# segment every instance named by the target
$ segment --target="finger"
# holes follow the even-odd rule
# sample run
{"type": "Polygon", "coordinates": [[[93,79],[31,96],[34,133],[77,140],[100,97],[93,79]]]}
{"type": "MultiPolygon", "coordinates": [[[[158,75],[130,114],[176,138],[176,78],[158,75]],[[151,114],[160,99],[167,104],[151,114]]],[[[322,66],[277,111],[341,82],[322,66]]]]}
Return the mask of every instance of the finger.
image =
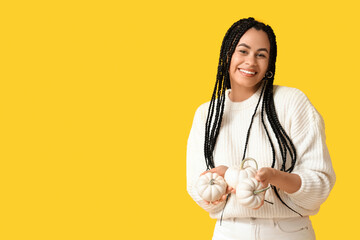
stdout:
{"type": "Polygon", "coordinates": [[[230,187],[228,187],[227,192],[227,194],[236,193],[236,190],[234,188],[230,187]]]}
{"type": "Polygon", "coordinates": [[[215,168],[211,168],[213,169],[208,170],[209,172],[214,173],[218,170],[215,168]]]}
{"type": "Polygon", "coordinates": [[[256,208],[252,208],[255,210],[257,210],[263,206],[264,202],[264,200],[262,200],[261,204],[256,208]]]}
{"type": "Polygon", "coordinates": [[[207,173],[208,172],[210,171],[205,171],[199,175],[201,176],[207,173]]]}
{"type": "Polygon", "coordinates": [[[258,174],[255,175],[255,179],[260,182],[265,180],[263,175],[258,173],[258,174]]]}

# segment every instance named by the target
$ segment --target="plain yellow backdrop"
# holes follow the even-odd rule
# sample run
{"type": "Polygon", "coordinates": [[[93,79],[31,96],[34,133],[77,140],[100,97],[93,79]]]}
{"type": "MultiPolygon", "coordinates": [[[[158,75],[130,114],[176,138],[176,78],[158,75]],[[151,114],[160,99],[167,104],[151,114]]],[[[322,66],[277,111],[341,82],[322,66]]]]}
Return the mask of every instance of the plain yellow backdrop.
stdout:
{"type": "Polygon", "coordinates": [[[185,165],[187,139],[196,108],[210,99],[214,84],[222,38],[231,24],[241,18],[252,16],[271,25],[276,32],[278,44],[278,57],[275,84],[295,87],[303,91],[322,115],[326,124],[327,141],[337,178],[335,187],[317,215],[311,217],[318,239],[351,239],[358,234],[356,221],[359,215],[357,180],[359,164],[359,71],[360,41],[358,32],[359,18],[357,1],[188,1],[35,1],[3,1],[0,5],[0,123],[0,239],[177,239],[211,239],[215,220],[193,202],[187,193],[185,165]]]}

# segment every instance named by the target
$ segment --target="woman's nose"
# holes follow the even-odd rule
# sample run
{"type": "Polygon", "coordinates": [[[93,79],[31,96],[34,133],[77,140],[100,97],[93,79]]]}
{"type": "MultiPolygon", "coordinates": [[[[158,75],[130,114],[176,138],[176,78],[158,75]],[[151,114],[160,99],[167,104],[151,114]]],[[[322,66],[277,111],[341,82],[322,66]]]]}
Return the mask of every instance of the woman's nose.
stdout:
{"type": "Polygon", "coordinates": [[[256,57],[251,55],[248,55],[246,59],[246,63],[251,66],[256,65],[256,57]]]}

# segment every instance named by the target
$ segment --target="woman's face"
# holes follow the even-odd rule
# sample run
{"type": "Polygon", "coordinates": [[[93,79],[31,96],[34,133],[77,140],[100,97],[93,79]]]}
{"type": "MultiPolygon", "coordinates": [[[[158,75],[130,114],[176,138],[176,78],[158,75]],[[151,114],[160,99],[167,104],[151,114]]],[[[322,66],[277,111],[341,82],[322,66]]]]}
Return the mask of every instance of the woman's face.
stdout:
{"type": "Polygon", "coordinates": [[[267,34],[263,31],[252,28],[245,32],[245,33],[240,39],[232,56],[229,71],[231,87],[233,89],[238,88],[256,91],[268,68],[270,48],[270,43],[267,34]]]}

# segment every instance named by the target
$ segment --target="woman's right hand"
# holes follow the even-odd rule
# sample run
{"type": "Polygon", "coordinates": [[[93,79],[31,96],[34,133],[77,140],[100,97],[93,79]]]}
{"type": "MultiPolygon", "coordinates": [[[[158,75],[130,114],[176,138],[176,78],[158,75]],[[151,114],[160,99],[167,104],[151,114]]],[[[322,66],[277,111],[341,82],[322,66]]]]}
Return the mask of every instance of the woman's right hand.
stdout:
{"type": "MultiPolygon", "coordinates": [[[[220,176],[224,178],[225,172],[227,171],[228,167],[223,165],[220,165],[220,166],[213,168],[202,173],[201,174],[200,176],[205,174],[209,172],[213,173],[217,173],[220,176]]],[[[228,185],[226,193],[218,200],[211,202],[211,204],[213,204],[215,205],[220,203],[226,200],[228,194],[233,193],[235,193],[235,189],[229,186],[228,185]]],[[[204,200],[206,204],[210,204],[210,203],[210,202],[204,200]]]]}
{"type": "Polygon", "coordinates": [[[228,186],[227,189],[226,193],[224,195],[223,194],[219,200],[213,201],[211,202],[204,200],[206,204],[211,204],[209,203],[216,205],[226,200],[226,199],[229,193],[230,194],[235,192],[235,189],[231,188],[233,187],[228,186]]]}
{"type": "Polygon", "coordinates": [[[223,165],[220,165],[220,166],[213,168],[209,170],[205,171],[204,172],[200,174],[200,176],[205,174],[209,172],[213,173],[217,173],[220,176],[224,178],[225,172],[227,171],[228,167],[223,165]]]}

